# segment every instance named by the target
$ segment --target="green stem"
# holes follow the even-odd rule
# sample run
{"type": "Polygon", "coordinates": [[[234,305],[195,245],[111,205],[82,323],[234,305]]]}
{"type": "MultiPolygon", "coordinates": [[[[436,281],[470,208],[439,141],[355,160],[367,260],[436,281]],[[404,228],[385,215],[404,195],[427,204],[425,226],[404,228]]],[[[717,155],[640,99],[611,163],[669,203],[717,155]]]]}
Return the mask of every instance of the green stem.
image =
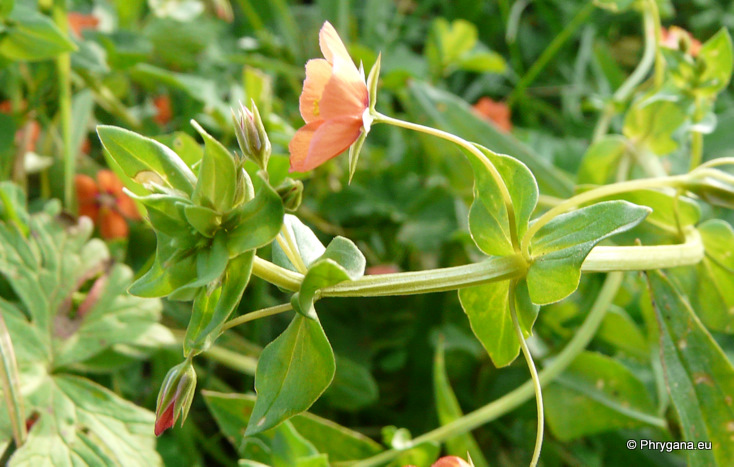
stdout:
{"type": "MultiPolygon", "coordinates": [[[[76,170],[76,155],[73,150],[72,146],[71,79],[71,53],[62,53],[55,60],[59,91],[59,113],[62,141],[62,151],[64,167],[64,202],[66,209],[72,213],[76,213],[76,204],[74,178],[76,170]]],[[[66,11],[66,2],[62,0],[54,0],[52,13],[54,21],[63,34],[68,34],[68,21],[66,11]]]]}
{"type": "Polygon", "coordinates": [[[0,378],[1,386],[8,412],[16,449],[23,445],[27,436],[23,401],[20,392],[19,374],[12,341],[2,313],[0,313],[0,378]]]}
{"type": "MultiPolygon", "coordinates": [[[[367,276],[322,289],[320,297],[338,297],[408,295],[453,290],[494,281],[500,281],[522,277],[526,272],[526,263],[518,254],[502,257],[492,257],[481,262],[467,265],[423,271],[367,276]]],[[[582,272],[634,271],[682,266],[696,264],[702,260],[704,253],[701,239],[696,229],[691,228],[686,233],[686,243],[675,245],[641,246],[595,246],[582,264],[582,272]]]]}
{"type": "Polygon", "coordinates": [[[259,277],[281,288],[295,292],[299,290],[303,275],[281,267],[259,257],[255,256],[252,273],[257,277],[259,277]]]}
{"type": "MultiPolygon", "coordinates": [[[[691,132],[691,147],[690,166],[690,170],[694,170],[701,164],[703,157],[703,134],[699,131],[695,130],[691,132]]],[[[694,121],[698,121],[702,118],[700,109],[701,107],[697,98],[694,113],[694,121]]]]}
{"type": "Polygon", "coordinates": [[[674,176],[632,180],[624,182],[603,186],[580,194],[568,199],[549,210],[531,224],[522,240],[521,247],[523,252],[529,253],[530,240],[539,230],[551,220],[557,216],[566,212],[574,208],[594,200],[626,192],[644,189],[669,187],[676,188],[682,187],[688,178],[687,175],[674,176]]]}
{"type": "Polygon", "coordinates": [[[258,319],[282,313],[287,311],[292,310],[292,305],[289,303],[279,305],[247,313],[231,320],[224,324],[220,334],[233,327],[258,319]]]}
{"type": "Polygon", "coordinates": [[[530,68],[522,77],[506,101],[511,108],[516,100],[524,95],[526,89],[532,83],[578,28],[587,22],[588,18],[597,6],[592,2],[587,2],[576,14],[574,17],[552,41],[530,68]]]}
{"type": "Polygon", "coordinates": [[[110,89],[102,84],[100,80],[84,70],[78,70],[75,74],[77,86],[81,80],[88,88],[92,90],[96,102],[105,110],[125,122],[127,126],[137,129],[141,128],[142,125],[139,119],[130,113],[128,109],[114,94],[110,89]]]}
{"type": "Polygon", "coordinates": [[[660,45],[662,42],[662,27],[657,0],[648,0],[646,10],[651,17],[653,23],[655,47],[656,54],[655,55],[654,81],[654,85],[657,89],[662,86],[664,81],[665,62],[660,45]]]}
{"type": "Polygon", "coordinates": [[[417,124],[393,118],[375,112],[373,123],[387,123],[395,126],[420,132],[444,139],[458,145],[463,148],[475,157],[483,164],[492,177],[499,189],[507,212],[511,243],[517,252],[520,246],[517,231],[513,202],[508,189],[502,177],[496,168],[483,152],[478,149],[476,145],[448,132],[417,124]]]}
{"type": "MultiPolygon", "coordinates": [[[[538,378],[542,386],[546,385],[552,381],[569,366],[572,361],[584,350],[595,334],[607,310],[617,293],[622,282],[623,274],[619,272],[609,274],[586,319],[566,346],[540,373],[538,378]]],[[[533,381],[528,381],[518,388],[496,400],[450,423],[431,431],[412,440],[405,449],[427,442],[439,442],[444,440],[472,430],[504,415],[526,402],[534,396],[533,381]]],[[[402,451],[393,449],[385,451],[373,457],[355,462],[354,466],[365,467],[382,465],[397,457],[402,451]]]]}
{"type": "MultiPolygon", "coordinates": [[[[602,115],[596,125],[593,135],[593,141],[598,140],[606,134],[612,118],[616,114],[615,103],[625,102],[632,94],[636,87],[644,80],[653,64],[656,64],[657,50],[657,45],[659,38],[659,28],[655,25],[660,22],[656,15],[657,9],[645,8],[643,14],[645,45],[642,58],[635,69],[613,95],[612,101],[607,104],[602,115]]],[[[656,65],[656,83],[659,72],[658,69],[663,70],[656,65]]]]}
{"type": "Polygon", "coordinates": [[[530,372],[536,399],[537,413],[538,420],[537,428],[536,441],[533,454],[530,465],[532,467],[537,465],[542,447],[544,431],[544,414],[542,390],[536,367],[529,349],[525,340],[521,326],[520,326],[515,305],[515,297],[516,281],[512,281],[508,292],[509,296],[508,300],[510,313],[515,331],[520,343],[522,352],[524,356],[530,372]]]}

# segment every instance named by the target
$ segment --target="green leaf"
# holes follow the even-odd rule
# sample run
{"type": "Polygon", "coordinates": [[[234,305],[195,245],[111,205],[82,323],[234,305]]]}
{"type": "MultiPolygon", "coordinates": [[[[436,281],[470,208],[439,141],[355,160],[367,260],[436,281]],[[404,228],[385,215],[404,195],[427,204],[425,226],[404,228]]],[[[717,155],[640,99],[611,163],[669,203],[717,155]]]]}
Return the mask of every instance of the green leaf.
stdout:
{"type": "Polygon", "coordinates": [[[12,11],[14,6],[15,0],[0,0],[0,19],[3,19],[9,15],[12,11]]]}
{"type": "Polygon", "coordinates": [[[698,63],[703,64],[703,70],[699,78],[700,83],[695,92],[700,95],[713,97],[721,91],[726,88],[731,78],[734,65],[734,53],[731,36],[726,27],[724,27],[701,46],[697,59],[698,63]]]}
{"type": "MultiPolygon", "coordinates": [[[[435,402],[439,421],[442,426],[450,423],[462,417],[463,413],[456,397],[451,387],[446,368],[445,362],[443,337],[441,337],[435,352],[433,374],[433,383],[435,402]]],[[[445,440],[447,454],[464,458],[468,453],[476,467],[485,467],[489,465],[476,441],[471,433],[464,433],[445,440]]]]}
{"type": "Polygon", "coordinates": [[[730,333],[734,332],[734,279],[734,257],[732,253],[734,249],[734,231],[728,223],[719,219],[711,219],[701,224],[698,228],[704,247],[705,255],[702,261],[693,267],[672,269],[671,273],[679,282],[689,298],[692,308],[707,328],[714,331],[730,333]]]}
{"type": "MultiPolygon", "coordinates": [[[[297,253],[303,260],[304,264],[308,267],[324,254],[325,248],[310,228],[305,225],[295,216],[290,214],[286,214],[283,221],[284,227],[294,241],[297,253]]],[[[272,254],[274,263],[292,271],[298,272],[296,267],[292,264],[278,244],[273,245],[272,254]]]]}
{"type": "MultiPolygon", "coordinates": [[[[155,260],[149,269],[130,286],[129,293],[143,297],[163,297],[181,291],[197,279],[196,260],[195,250],[179,250],[175,239],[168,236],[160,231],[156,231],[157,247],[155,260]]],[[[182,298],[189,301],[192,297],[182,298]]]]}
{"type": "Polygon", "coordinates": [[[205,206],[187,204],[184,208],[184,214],[189,226],[194,228],[197,232],[206,237],[212,238],[222,224],[222,215],[213,209],[205,206]]]}
{"type": "Polygon", "coordinates": [[[27,6],[19,4],[14,8],[5,22],[5,27],[0,39],[0,54],[12,60],[36,61],[49,59],[66,52],[70,52],[76,49],[74,43],[58,29],[51,19],[27,6]]]}
{"type": "Polygon", "coordinates": [[[377,401],[379,394],[377,383],[369,371],[365,366],[347,358],[336,355],[336,370],[333,382],[325,392],[323,396],[328,402],[330,406],[341,410],[354,412],[372,404],[377,401]]]}
{"type": "MultiPolygon", "coordinates": [[[[319,452],[328,454],[332,462],[363,459],[371,456],[381,451],[380,445],[360,433],[348,429],[329,420],[305,412],[292,417],[289,421],[319,452]]],[[[255,403],[255,397],[250,395],[218,393],[204,390],[202,394],[206,403],[223,433],[243,458],[248,445],[243,437],[255,403]]],[[[264,432],[256,436],[261,440],[265,437],[271,439],[276,428],[264,432]]],[[[269,462],[269,459],[262,459],[262,462],[269,462]]]]}
{"type": "Polygon", "coordinates": [[[630,9],[635,6],[639,2],[636,0],[594,0],[594,3],[599,7],[616,13],[626,11],[630,9]]]}
{"type": "Polygon", "coordinates": [[[198,142],[190,135],[181,131],[178,131],[173,133],[154,137],[154,139],[174,150],[185,163],[188,167],[192,169],[200,163],[203,157],[204,151],[198,142]]]}
{"type": "Polygon", "coordinates": [[[616,360],[601,354],[590,352],[583,352],[572,362],[564,373],[555,379],[553,384],[544,389],[544,395],[548,424],[554,435],[562,441],[567,441],[597,433],[623,428],[627,429],[648,424],[660,427],[665,427],[665,421],[655,416],[655,407],[645,386],[630,370],[616,360]]]}
{"type": "Polygon", "coordinates": [[[475,50],[463,55],[458,62],[457,67],[463,70],[479,73],[504,73],[507,69],[507,64],[502,55],[496,52],[485,50],[475,50]]]}
{"type": "Polygon", "coordinates": [[[221,213],[226,213],[231,209],[235,201],[236,181],[236,165],[233,155],[220,143],[208,134],[199,124],[192,120],[192,124],[204,140],[205,144],[204,154],[199,168],[197,184],[192,196],[192,201],[197,204],[214,210],[221,213]]]}
{"type": "Polygon", "coordinates": [[[635,144],[643,144],[656,155],[665,155],[671,153],[678,147],[678,143],[672,138],[673,133],[686,121],[686,115],[677,102],[651,98],[636,102],[630,109],[625,117],[623,129],[623,134],[635,144]]]}
{"type": "Polygon", "coordinates": [[[41,415],[30,431],[26,443],[12,454],[8,466],[43,465],[63,466],[68,465],[162,465],[162,461],[155,448],[155,439],[152,433],[154,414],[120,398],[112,392],[88,380],[73,375],[56,375],[47,377],[27,399],[30,410],[37,412],[41,415]]]}
{"type": "Polygon", "coordinates": [[[636,357],[643,360],[648,360],[649,356],[648,344],[645,337],[637,324],[632,319],[625,310],[614,306],[611,306],[605,315],[603,320],[595,337],[617,348],[626,354],[636,357]]]}
{"type": "MultiPolygon", "coordinates": [[[[485,165],[473,155],[468,155],[475,175],[474,193],[475,199],[469,212],[469,229],[473,239],[479,248],[487,254],[501,256],[515,254],[510,237],[508,214],[499,187],[485,165]]],[[[538,187],[532,174],[525,165],[510,156],[495,154],[485,148],[478,147],[495,167],[504,181],[511,197],[515,212],[516,231],[520,239],[525,232],[531,215],[537,203],[538,187]]]]}
{"type": "Polygon", "coordinates": [[[650,212],[649,208],[635,205],[625,201],[606,201],[557,216],[541,228],[531,240],[531,251],[533,262],[528,271],[527,280],[530,298],[534,304],[543,305],[561,300],[577,290],[580,279],[580,268],[587,255],[596,244],[610,236],[628,230],[642,222],[650,212]]]}
{"type": "MultiPolygon", "coordinates": [[[[0,221],[0,272],[13,290],[12,301],[0,297],[0,309],[13,341],[21,380],[26,414],[38,414],[39,418],[33,426],[25,443],[5,460],[8,465],[72,465],[70,460],[81,465],[161,465],[152,431],[154,414],[121,399],[113,393],[83,378],[66,374],[66,369],[73,366],[76,370],[86,362],[115,348],[136,348],[142,336],[154,332],[172,337],[167,329],[157,325],[161,310],[160,302],[132,297],[124,293],[132,278],[132,271],[122,263],[112,263],[105,242],[90,238],[92,226],[87,218],[66,226],[58,221],[59,203],[50,202],[40,212],[29,217],[21,201],[14,205],[17,217],[28,219],[29,234],[27,238],[13,225],[0,221]]],[[[0,405],[0,422],[6,419],[6,405],[0,405]]]]}
{"type": "MultiPolygon", "coordinates": [[[[511,363],[518,356],[520,349],[520,343],[516,335],[509,309],[509,289],[510,281],[500,281],[472,287],[463,288],[459,290],[459,298],[463,309],[469,319],[473,331],[488,353],[495,366],[502,367],[511,363]]],[[[515,293],[515,304],[519,322],[525,336],[529,336],[538,313],[539,307],[531,303],[526,282],[523,280],[518,282],[515,293]]]]}
{"type": "Polygon", "coordinates": [[[339,235],[331,241],[322,255],[308,267],[308,271],[303,280],[298,294],[296,311],[311,318],[316,318],[313,309],[313,304],[316,292],[320,289],[349,280],[355,280],[363,275],[366,264],[366,260],[361,252],[352,241],[339,235]]]}
{"type": "Polygon", "coordinates": [[[273,427],[295,415],[308,409],[320,396],[330,384],[334,376],[335,370],[334,354],[318,319],[308,319],[297,313],[288,328],[264,349],[259,359],[255,380],[255,385],[258,396],[245,435],[251,436],[273,427]]]}
{"type": "MultiPolygon", "coordinates": [[[[219,336],[222,327],[239,303],[250,278],[254,257],[254,249],[246,252],[232,259],[227,264],[227,254],[226,250],[222,244],[216,258],[212,258],[212,262],[219,263],[224,262],[226,267],[221,278],[221,283],[215,288],[208,287],[200,289],[193,304],[192,315],[186,333],[183,347],[185,356],[197,355],[208,349],[219,336]]],[[[203,275],[200,273],[199,281],[204,281],[203,275]]],[[[215,283],[215,279],[210,279],[208,283],[215,283]]],[[[215,269],[216,273],[220,269],[215,269]]],[[[216,255],[213,251],[212,256],[216,255]]],[[[199,255],[203,254],[205,249],[199,255]]]]}
{"type": "Polygon", "coordinates": [[[268,183],[261,183],[253,199],[235,208],[225,219],[223,223],[227,231],[227,247],[231,258],[247,251],[262,247],[272,242],[279,232],[284,221],[284,211],[281,199],[268,183]]]}
{"type": "Polygon", "coordinates": [[[118,127],[101,125],[96,128],[102,143],[106,150],[105,154],[121,167],[126,176],[142,185],[144,181],[153,178],[160,181],[172,189],[191,195],[197,180],[194,174],[175,152],[157,141],[118,127]]]}
{"type": "Polygon", "coordinates": [[[647,272],[647,277],[660,335],[661,355],[667,388],[679,419],[684,439],[693,442],[708,441],[712,443],[713,450],[691,450],[687,452],[689,465],[728,465],[734,457],[734,441],[731,436],[731,424],[734,419],[734,408],[731,404],[731,396],[734,392],[734,367],[684,299],[665,275],[656,271],[647,272]]]}
{"type": "Polygon", "coordinates": [[[629,142],[623,137],[619,135],[607,135],[592,144],[587,150],[582,159],[577,176],[577,184],[589,184],[600,185],[615,182],[617,174],[617,168],[622,157],[626,154],[629,142]]]}
{"type": "MultiPolygon", "coordinates": [[[[511,154],[527,166],[537,178],[537,182],[542,192],[553,196],[566,197],[571,195],[573,184],[569,176],[554,166],[545,158],[510,134],[505,133],[475,114],[471,107],[462,98],[433,87],[426,83],[412,81],[401,103],[415,120],[457,135],[487,147],[498,153],[511,154]]],[[[449,149],[454,150],[448,143],[444,144],[433,139],[426,139],[424,147],[429,153],[436,152],[443,158],[449,149]]]]}

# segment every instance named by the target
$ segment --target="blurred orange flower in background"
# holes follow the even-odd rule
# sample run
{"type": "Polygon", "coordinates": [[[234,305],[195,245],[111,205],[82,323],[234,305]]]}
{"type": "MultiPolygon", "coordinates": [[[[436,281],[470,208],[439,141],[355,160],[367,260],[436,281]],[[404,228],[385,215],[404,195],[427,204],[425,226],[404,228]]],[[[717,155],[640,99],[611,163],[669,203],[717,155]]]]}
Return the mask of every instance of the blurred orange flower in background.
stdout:
{"type": "Polygon", "coordinates": [[[677,26],[671,26],[669,29],[661,28],[661,45],[662,47],[674,50],[680,50],[682,42],[688,45],[686,52],[693,57],[697,57],[702,45],[700,41],[694,38],[692,34],[684,29],[677,26]]]}
{"type": "Polygon", "coordinates": [[[504,102],[497,102],[488,97],[482,97],[474,104],[473,108],[476,113],[483,118],[492,122],[500,129],[505,132],[510,132],[512,129],[511,116],[509,107],[504,102]]]}
{"type": "Polygon", "coordinates": [[[101,236],[106,239],[126,238],[128,234],[128,225],[124,219],[139,220],[141,217],[133,201],[122,191],[123,185],[114,173],[109,170],[100,170],[97,174],[97,180],[82,174],[76,175],[75,182],[79,208],[79,215],[91,218],[99,229],[101,236]]]}
{"type": "Polygon", "coordinates": [[[325,59],[312,59],[306,63],[306,77],[300,100],[300,112],[306,124],[298,130],[289,145],[291,171],[306,172],[339,155],[357,140],[363,128],[363,115],[369,104],[369,94],[363,73],[358,70],[333,26],[326,21],[319,32],[320,47],[325,59]]]}
{"type": "Polygon", "coordinates": [[[171,121],[172,115],[171,102],[168,95],[161,95],[153,98],[153,103],[157,111],[155,116],[153,118],[158,125],[163,126],[171,121]]]}
{"type": "Polygon", "coordinates": [[[69,12],[67,16],[70,29],[76,37],[81,37],[83,29],[96,29],[99,24],[99,18],[96,17],[90,14],[84,14],[76,12],[69,12]]]}

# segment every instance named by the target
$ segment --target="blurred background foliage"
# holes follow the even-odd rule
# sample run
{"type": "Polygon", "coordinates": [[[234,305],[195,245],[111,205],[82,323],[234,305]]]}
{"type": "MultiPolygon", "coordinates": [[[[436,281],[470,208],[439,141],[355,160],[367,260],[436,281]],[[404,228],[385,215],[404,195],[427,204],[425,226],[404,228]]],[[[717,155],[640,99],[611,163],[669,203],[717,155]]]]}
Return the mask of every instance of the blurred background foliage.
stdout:
{"type": "MultiPolygon", "coordinates": [[[[274,185],[288,173],[287,143],[302,122],[297,105],[307,59],[319,56],[317,33],[324,20],[334,23],[354,59],[368,70],[382,52],[382,73],[378,104],[380,112],[435,126],[519,158],[532,169],[545,196],[568,197],[600,111],[641,58],[643,42],[639,13],[613,14],[584,1],[364,0],[267,1],[239,0],[73,0],[66,3],[71,39],[57,36],[49,25],[22,22],[20,10],[47,14],[65,2],[17,0],[12,14],[0,23],[0,180],[13,180],[27,189],[30,211],[41,211],[44,200],[63,197],[58,86],[54,56],[71,48],[72,144],[79,173],[93,176],[106,166],[94,128],[98,124],[115,124],[158,139],[192,161],[202,151],[189,120],[194,118],[232,150],[236,145],[229,108],[253,98],[259,108],[273,144],[271,169],[274,185]],[[34,38],[46,48],[23,46],[34,38]]],[[[410,297],[322,300],[319,316],[337,355],[337,379],[310,411],[382,441],[384,425],[396,425],[417,435],[439,425],[432,391],[434,356],[439,340],[444,343],[447,375],[464,413],[480,407],[525,382],[528,373],[522,360],[499,372],[473,336],[454,292],[410,297]]],[[[457,149],[429,137],[406,137],[405,131],[377,125],[364,148],[353,183],[347,184],[347,158],[338,158],[303,177],[305,198],[298,214],[326,244],[333,235],[346,235],[360,247],[372,273],[418,270],[464,264],[481,257],[468,235],[466,221],[472,186],[470,168],[457,149]]],[[[178,346],[190,312],[188,304],[163,300],[162,334],[132,353],[113,348],[68,370],[102,384],[123,398],[152,410],[165,371],[180,360],[178,346]]],[[[629,420],[573,430],[552,419],[543,452],[543,465],[678,465],[685,461],[675,454],[624,450],[628,438],[670,439],[670,432],[629,420]]],[[[290,318],[282,315],[235,328],[198,362],[199,388],[221,392],[252,393],[256,356],[287,324],[290,318]]],[[[646,301],[635,275],[630,274],[590,348],[615,359],[651,394],[655,392],[640,303],[646,301]]],[[[187,423],[158,439],[157,450],[168,465],[233,465],[238,457],[201,397],[196,397],[187,423]]],[[[535,433],[535,409],[533,401],[473,433],[490,465],[520,465],[529,461],[535,433]]],[[[579,294],[542,310],[531,345],[539,360],[563,347],[584,317],[602,279],[584,275],[579,294]]],[[[722,27],[734,27],[734,4],[725,0],[658,1],[664,24],[682,26],[703,42],[722,27]]],[[[112,256],[140,273],[152,259],[156,237],[143,222],[131,222],[129,236],[108,241],[112,256]]],[[[721,94],[716,104],[717,130],[705,136],[705,157],[733,156],[729,129],[734,122],[731,86],[721,94]]],[[[287,296],[264,281],[253,279],[240,305],[240,313],[282,303],[287,296]]],[[[547,400],[549,415],[566,406],[559,388],[547,400]]],[[[734,340],[724,335],[715,335],[731,359],[734,340]]],[[[674,153],[665,162],[676,171],[684,157],[674,153]]],[[[13,297],[7,284],[0,280],[0,294],[13,297]]],[[[619,133],[623,120],[617,117],[611,125],[619,133]]]]}

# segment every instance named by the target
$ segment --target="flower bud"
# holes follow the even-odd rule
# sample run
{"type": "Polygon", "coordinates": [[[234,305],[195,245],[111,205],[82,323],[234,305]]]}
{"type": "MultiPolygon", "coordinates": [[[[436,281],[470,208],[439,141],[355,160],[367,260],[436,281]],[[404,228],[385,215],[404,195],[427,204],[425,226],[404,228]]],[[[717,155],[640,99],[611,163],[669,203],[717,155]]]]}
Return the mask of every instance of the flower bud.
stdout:
{"type": "Polygon", "coordinates": [[[254,101],[251,101],[251,110],[241,104],[237,115],[233,110],[233,119],[237,141],[244,156],[253,160],[261,169],[266,170],[271,151],[271,145],[266,132],[259,113],[254,101]]]}
{"type": "Polygon", "coordinates": [[[276,191],[282,200],[285,210],[292,213],[296,211],[302,202],[303,188],[303,183],[299,180],[294,180],[290,178],[286,178],[276,189],[276,191]]]}
{"type": "Polygon", "coordinates": [[[196,374],[191,361],[187,360],[171,368],[165,378],[158,396],[156,412],[155,435],[160,436],[164,431],[173,426],[179,417],[182,416],[182,423],[187,417],[193,398],[196,385],[196,374]]]}

